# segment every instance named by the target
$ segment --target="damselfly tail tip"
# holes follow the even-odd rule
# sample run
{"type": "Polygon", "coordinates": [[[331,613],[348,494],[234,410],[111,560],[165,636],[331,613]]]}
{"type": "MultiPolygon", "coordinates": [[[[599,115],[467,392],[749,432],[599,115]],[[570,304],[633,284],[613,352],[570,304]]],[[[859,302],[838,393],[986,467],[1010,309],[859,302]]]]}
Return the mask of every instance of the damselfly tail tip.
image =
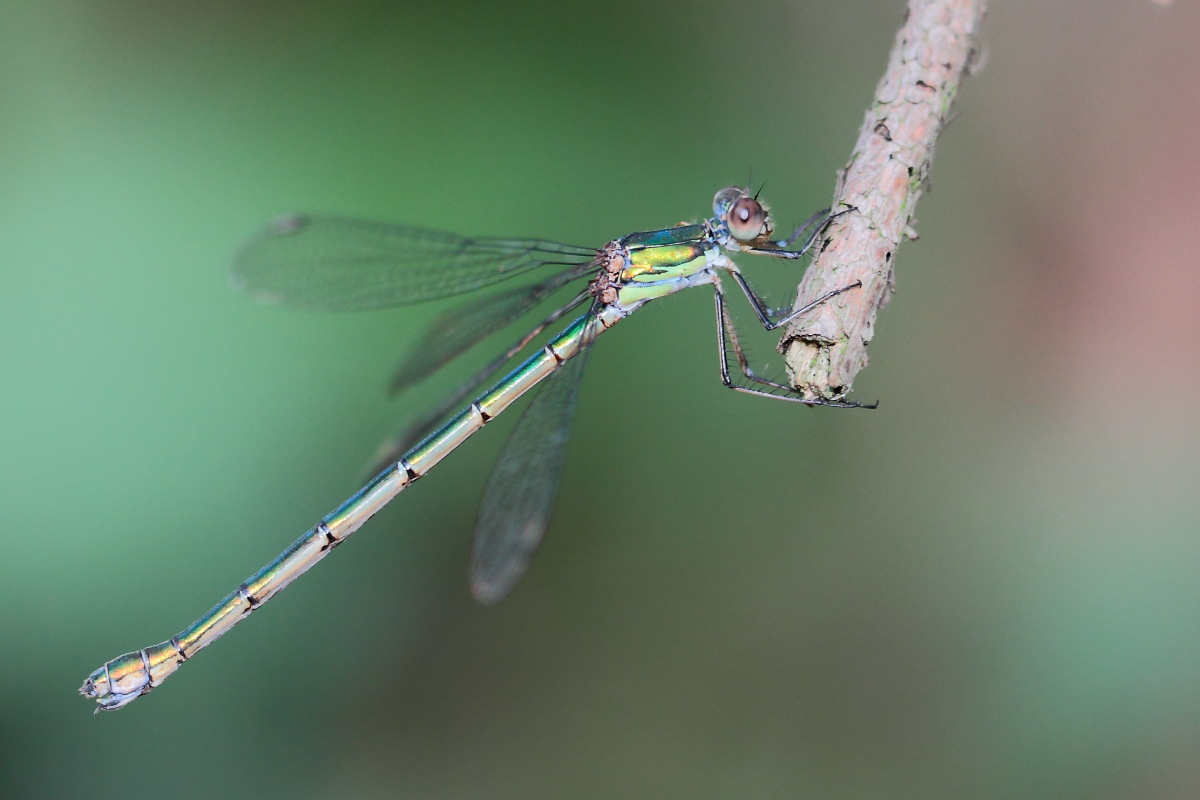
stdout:
{"type": "Polygon", "coordinates": [[[111,710],[107,702],[107,696],[97,687],[96,680],[97,675],[94,673],[84,681],[78,692],[83,696],[95,700],[98,705],[93,711],[93,715],[97,715],[103,710],[111,710]]]}
{"type": "Polygon", "coordinates": [[[101,700],[97,698],[97,693],[90,677],[80,689],[80,694],[86,697],[94,699],[99,703],[93,710],[93,716],[98,715],[100,711],[105,710],[104,706],[101,700]]]}
{"type": "Polygon", "coordinates": [[[109,662],[91,673],[80,688],[80,694],[95,700],[99,710],[107,711],[122,708],[150,691],[175,670],[183,661],[183,655],[174,639],[160,645],[125,654],[109,662]]]}

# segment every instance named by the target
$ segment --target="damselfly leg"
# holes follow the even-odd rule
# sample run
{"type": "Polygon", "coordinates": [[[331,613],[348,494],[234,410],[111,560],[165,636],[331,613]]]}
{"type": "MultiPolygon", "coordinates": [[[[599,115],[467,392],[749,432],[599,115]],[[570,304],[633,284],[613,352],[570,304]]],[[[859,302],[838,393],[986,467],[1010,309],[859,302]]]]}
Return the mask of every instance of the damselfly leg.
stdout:
{"type": "MultiPolygon", "coordinates": [[[[864,404],[852,401],[840,401],[806,397],[798,392],[795,388],[757,375],[750,366],[738,336],[737,330],[725,304],[725,298],[722,286],[718,279],[713,281],[718,331],[718,350],[721,379],[723,385],[738,392],[813,405],[841,408],[874,408],[876,404],[864,404]],[[729,349],[732,349],[742,376],[749,381],[768,388],[761,389],[740,385],[733,380],[729,360],[729,349]]],[[[832,298],[849,290],[861,287],[860,282],[832,291],[797,310],[792,316],[797,316],[815,308],[832,298]]],[[[767,330],[774,329],[763,323],[767,330]]]]}

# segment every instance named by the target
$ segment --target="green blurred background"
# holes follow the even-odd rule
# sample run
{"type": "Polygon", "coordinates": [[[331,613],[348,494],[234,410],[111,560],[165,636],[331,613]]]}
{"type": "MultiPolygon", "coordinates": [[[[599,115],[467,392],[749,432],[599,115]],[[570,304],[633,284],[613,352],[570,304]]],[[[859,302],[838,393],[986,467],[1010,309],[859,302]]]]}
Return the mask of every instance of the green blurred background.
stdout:
{"type": "MultiPolygon", "coordinates": [[[[558,509],[544,547],[513,598],[491,610],[470,601],[464,572],[476,502],[504,432],[480,435],[320,567],[152,695],[119,713],[94,717],[75,687],[104,660],[176,633],[350,493],[377,444],[446,383],[391,403],[383,391],[390,370],[440,306],[338,317],[260,308],[227,288],[227,257],[249,231],[283,210],[333,211],[484,234],[514,233],[588,244],[705,215],[716,189],[754,176],[785,225],[828,203],[903,14],[903,3],[339,4],[50,0],[6,3],[0,17],[0,489],[5,525],[0,563],[0,797],[466,797],[1158,798],[1200,796],[1200,400],[1200,272],[1196,268],[1200,11],[1128,0],[996,3],[987,22],[988,66],[965,86],[916,221],[922,238],[899,251],[898,285],[855,395],[883,401],[876,413],[813,410],[736,395],[718,386],[709,293],[660,302],[603,339],[593,353],[558,509]]],[[[798,275],[773,262],[746,266],[784,302],[798,275]]],[[[757,363],[773,360],[774,337],[753,337],[757,363]]]]}

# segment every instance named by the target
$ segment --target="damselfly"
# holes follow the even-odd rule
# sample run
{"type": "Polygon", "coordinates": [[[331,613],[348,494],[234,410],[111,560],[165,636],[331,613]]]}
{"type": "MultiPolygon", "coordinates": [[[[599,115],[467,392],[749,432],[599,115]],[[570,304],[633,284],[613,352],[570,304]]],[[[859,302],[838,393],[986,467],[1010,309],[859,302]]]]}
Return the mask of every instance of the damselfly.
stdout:
{"type": "Polygon", "coordinates": [[[469,238],[429,230],[332,217],[292,216],[281,218],[249,242],[235,258],[234,279],[243,290],[260,299],[319,310],[374,309],[430,301],[478,289],[529,272],[551,273],[533,284],[483,297],[438,318],[393,379],[392,389],[401,390],[422,379],[491,334],[501,330],[561,290],[576,286],[573,295],[477,373],[426,419],[424,434],[549,326],[579,308],[585,311],[536,353],[410,449],[397,445],[376,477],[192,625],[166,642],[118,657],[91,673],[80,690],[106,710],[120,708],[159,685],[171,673],[324,557],[392,499],[520,397],[546,381],[511,432],[485,489],[473,543],[470,570],[471,589],[478,600],[491,605],[508,594],[525,570],[546,528],[563,463],[578,389],[589,346],[596,337],[650,301],[696,286],[711,285],[715,291],[721,381],[735,390],[813,405],[857,407],[861,404],[808,398],[751,371],[727,310],[720,275],[726,272],[744,293],[760,323],[771,331],[857,283],[790,311],[769,309],[727,254],[738,252],[794,260],[804,256],[833,214],[818,212],[786,239],[773,240],[773,222],[765,206],[746,189],[729,186],[715,195],[712,219],[660,230],[629,234],[597,250],[533,239],[469,238]],[[731,349],[744,383],[731,378],[731,349]]]}

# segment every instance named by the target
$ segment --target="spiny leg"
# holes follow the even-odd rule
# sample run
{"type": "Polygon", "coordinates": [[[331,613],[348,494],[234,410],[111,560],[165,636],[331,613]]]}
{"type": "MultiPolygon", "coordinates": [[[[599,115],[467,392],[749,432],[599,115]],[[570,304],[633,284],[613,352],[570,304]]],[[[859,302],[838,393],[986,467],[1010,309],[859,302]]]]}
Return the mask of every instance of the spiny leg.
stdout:
{"type": "Polygon", "coordinates": [[[834,217],[831,213],[831,209],[826,208],[816,212],[795,229],[791,235],[785,239],[773,242],[780,250],[785,250],[797,239],[808,232],[816,224],[817,229],[805,239],[805,243],[800,252],[806,251],[811,244],[817,232],[821,230],[834,217]]]}
{"type": "Polygon", "coordinates": [[[735,267],[726,269],[738,284],[749,301],[757,317],[766,330],[771,331],[783,326],[799,316],[819,306],[833,297],[852,289],[861,287],[861,281],[830,291],[813,301],[798,309],[792,310],[776,321],[771,319],[773,309],[769,308],[764,301],[752,289],[743,275],[735,267]]]}
{"type": "Polygon", "coordinates": [[[735,324],[724,302],[723,288],[718,281],[714,281],[719,319],[719,342],[721,357],[721,373],[723,383],[727,386],[731,385],[728,361],[728,349],[731,345],[741,373],[747,380],[784,391],[792,391],[791,387],[763,378],[753,371],[740,341],[735,324]]]}
{"type": "Polygon", "coordinates": [[[743,252],[777,257],[791,260],[801,258],[807,253],[819,236],[831,222],[846,214],[857,210],[857,207],[849,206],[835,213],[831,213],[829,209],[825,209],[816,213],[803,223],[787,239],[770,242],[775,247],[745,247],[743,252]],[[802,246],[797,250],[790,250],[786,249],[798,238],[810,230],[802,246]]]}
{"type": "MultiPolygon", "coordinates": [[[[719,363],[722,383],[725,387],[744,393],[805,404],[842,408],[874,408],[875,404],[868,405],[850,401],[837,401],[804,397],[792,387],[760,377],[750,368],[737,336],[736,329],[725,306],[723,290],[719,281],[713,281],[717,320],[719,363]],[[771,388],[767,390],[739,385],[731,379],[728,350],[731,344],[742,375],[751,382],[771,388]]],[[[823,298],[819,302],[844,290],[838,290],[823,298]]],[[[801,310],[808,310],[815,303],[801,310]]]]}
{"type": "MultiPolygon", "coordinates": [[[[860,281],[826,294],[800,309],[776,308],[769,307],[765,301],[755,293],[736,265],[730,259],[726,268],[734,277],[755,310],[756,315],[767,330],[774,330],[840,293],[861,286],[860,281]],[[777,318],[781,313],[785,316],[777,318]]],[[[811,230],[800,249],[795,251],[783,249],[747,248],[743,252],[789,259],[798,259],[805,255],[820,234],[830,222],[857,209],[851,206],[831,214],[828,209],[817,212],[796,229],[790,237],[773,243],[780,248],[785,248],[807,231],[811,230]]]]}

